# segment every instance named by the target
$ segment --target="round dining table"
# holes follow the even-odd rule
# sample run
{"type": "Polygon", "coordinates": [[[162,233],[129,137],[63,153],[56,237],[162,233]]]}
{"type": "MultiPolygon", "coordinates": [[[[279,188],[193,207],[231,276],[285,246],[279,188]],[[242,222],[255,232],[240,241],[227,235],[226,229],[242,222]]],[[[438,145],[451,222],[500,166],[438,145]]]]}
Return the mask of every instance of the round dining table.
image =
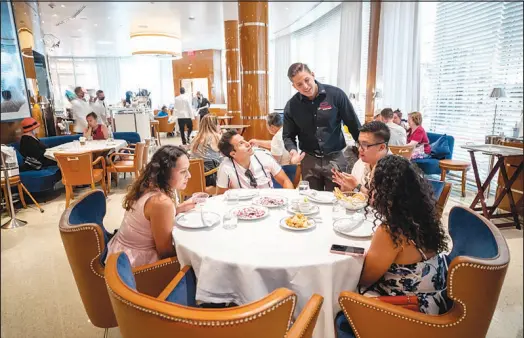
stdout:
{"type": "MultiPolygon", "coordinates": [[[[210,227],[190,229],[175,224],[172,232],[178,258],[181,266],[192,265],[197,278],[196,300],[201,302],[210,303],[233,303],[241,305],[259,300],[278,288],[287,288],[295,292],[298,298],[295,314],[295,319],[311,296],[316,292],[325,298],[314,332],[314,338],[335,338],[334,318],[341,309],[338,303],[339,294],[343,291],[356,291],[364,260],[362,256],[348,256],[330,253],[330,249],[333,244],[362,247],[368,249],[372,237],[356,238],[336,233],[333,228],[332,204],[318,204],[320,212],[310,217],[317,217],[321,220],[313,228],[301,231],[288,230],[280,226],[281,219],[292,215],[285,207],[269,209],[269,215],[259,220],[244,221],[239,219],[236,229],[225,229],[221,221],[210,227]]],[[[208,199],[201,210],[208,210],[223,215],[235,207],[251,205],[252,200],[242,200],[232,206],[220,195],[208,199]]],[[[283,196],[289,204],[291,200],[300,197],[298,190],[274,189],[259,189],[259,196],[283,196]]]]}
{"type": "Polygon", "coordinates": [[[115,139],[111,141],[107,140],[94,140],[86,141],[84,145],[81,145],[79,141],[75,141],[66,143],[50,148],[46,149],[44,156],[50,159],[55,160],[54,154],[58,152],[69,153],[82,152],[86,152],[99,153],[111,150],[115,150],[117,152],[128,145],[126,141],[121,139],[115,139]]]}

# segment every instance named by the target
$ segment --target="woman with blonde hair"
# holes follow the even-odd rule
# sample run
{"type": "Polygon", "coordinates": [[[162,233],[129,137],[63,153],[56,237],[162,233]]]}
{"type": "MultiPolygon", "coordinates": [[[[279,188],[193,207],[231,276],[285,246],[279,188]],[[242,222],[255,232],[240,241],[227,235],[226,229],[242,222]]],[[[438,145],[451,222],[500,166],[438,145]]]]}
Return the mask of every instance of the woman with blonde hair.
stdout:
{"type": "MultiPolygon", "coordinates": [[[[204,160],[204,170],[207,171],[211,170],[219,166],[222,158],[222,156],[218,148],[218,144],[221,136],[220,129],[217,117],[209,114],[204,116],[200,122],[200,124],[198,133],[191,143],[190,148],[192,158],[200,158],[204,160]]],[[[206,176],[206,186],[216,187],[216,174],[206,176]]]]}
{"type": "Polygon", "coordinates": [[[176,200],[176,191],[184,189],[190,177],[189,168],[189,160],[185,149],[172,145],[165,145],[155,152],[151,160],[147,165],[145,169],[129,188],[122,205],[126,211],[121,225],[118,231],[108,244],[108,255],[121,251],[126,253],[133,267],[154,263],[165,258],[172,257],[176,255],[172,237],[173,221],[176,214],[194,209],[195,204],[191,199],[177,205],[176,200]]]}
{"type": "Polygon", "coordinates": [[[413,112],[408,115],[408,120],[409,128],[407,132],[407,145],[415,147],[412,158],[421,158],[428,157],[431,153],[431,147],[429,143],[429,139],[427,134],[422,125],[422,114],[419,112],[413,112]]]}

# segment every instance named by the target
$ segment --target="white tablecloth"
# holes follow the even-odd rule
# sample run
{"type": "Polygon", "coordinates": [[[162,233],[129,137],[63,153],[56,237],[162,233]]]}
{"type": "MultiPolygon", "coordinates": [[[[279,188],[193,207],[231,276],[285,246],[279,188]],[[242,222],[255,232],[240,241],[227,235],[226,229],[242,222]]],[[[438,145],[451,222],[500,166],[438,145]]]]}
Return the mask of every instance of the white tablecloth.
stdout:
{"type": "MultiPolygon", "coordinates": [[[[306,231],[291,231],[283,229],[279,226],[280,219],[290,215],[285,209],[270,209],[270,215],[262,220],[254,221],[239,221],[236,229],[226,230],[220,225],[203,229],[185,229],[175,225],[173,233],[177,254],[182,266],[189,265],[193,267],[198,279],[196,298],[200,301],[217,303],[230,302],[243,304],[259,300],[277,288],[284,287],[292,290],[299,296],[295,316],[301,311],[314,292],[324,296],[324,303],[314,333],[315,338],[334,338],[334,318],[339,311],[338,298],[341,291],[348,290],[356,290],[363,264],[363,258],[331,254],[330,250],[331,244],[351,245],[369,248],[370,238],[350,238],[337,234],[332,228],[331,205],[320,205],[320,214],[314,215],[322,217],[323,222],[318,224],[316,228],[306,231]]],[[[204,209],[223,213],[233,207],[225,203],[221,195],[208,200],[204,209]]],[[[298,190],[266,189],[260,190],[261,194],[273,194],[286,197],[290,200],[299,197],[298,190]]],[[[249,204],[252,201],[241,201],[238,205],[249,204]]]]}
{"type": "Polygon", "coordinates": [[[127,146],[127,142],[123,140],[116,139],[111,142],[104,140],[98,140],[86,141],[86,145],[81,145],[74,142],[70,142],[62,144],[58,146],[46,149],[44,156],[51,159],[55,160],[54,153],[59,152],[69,153],[89,151],[94,152],[100,152],[109,150],[113,149],[118,152],[121,149],[127,146]]]}

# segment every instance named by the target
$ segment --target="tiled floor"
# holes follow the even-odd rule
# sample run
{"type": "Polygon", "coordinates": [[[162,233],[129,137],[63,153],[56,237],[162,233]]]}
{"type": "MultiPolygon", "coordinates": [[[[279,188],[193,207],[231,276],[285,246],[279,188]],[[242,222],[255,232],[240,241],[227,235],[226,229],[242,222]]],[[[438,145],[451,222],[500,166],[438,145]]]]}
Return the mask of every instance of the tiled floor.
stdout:
{"type": "MultiPolygon", "coordinates": [[[[80,298],[63,248],[58,229],[58,221],[65,207],[64,195],[42,205],[46,212],[42,214],[34,208],[19,211],[18,217],[29,222],[22,228],[1,231],[1,338],[24,338],[29,337],[48,338],[73,337],[78,338],[103,337],[103,330],[91,325],[86,315],[80,298]]],[[[510,248],[511,261],[498,304],[488,335],[489,338],[523,337],[523,239],[522,230],[502,230],[510,248]]],[[[128,176],[127,180],[120,180],[120,187],[112,190],[107,200],[108,210],[104,223],[110,231],[119,227],[123,214],[121,202],[126,185],[131,182],[128,176]]],[[[465,199],[461,198],[458,191],[454,190],[447,206],[446,211],[455,205],[465,204],[471,200],[472,193],[465,199]]],[[[110,330],[110,338],[121,337],[116,327],[110,330]]],[[[163,139],[162,143],[179,143],[177,139],[163,139]]],[[[2,215],[2,223],[7,219],[2,215]]]]}

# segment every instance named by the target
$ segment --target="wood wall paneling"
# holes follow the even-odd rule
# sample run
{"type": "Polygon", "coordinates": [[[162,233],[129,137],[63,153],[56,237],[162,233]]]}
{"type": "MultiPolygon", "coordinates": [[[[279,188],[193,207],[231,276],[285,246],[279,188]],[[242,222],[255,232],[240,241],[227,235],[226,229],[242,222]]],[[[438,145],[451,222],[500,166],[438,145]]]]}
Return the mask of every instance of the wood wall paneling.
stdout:
{"type": "Polygon", "coordinates": [[[369,122],[373,120],[375,101],[373,96],[376,88],[376,80],[377,60],[380,24],[381,0],[371,2],[370,25],[369,35],[368,54],[367,82],[366,87],[366,96],[365,123],[369,122]]]}
{"type": "Polygon", "coordinates": [[[208,87],[209,93],[204,94],[209,100],[212,103],[224,104],[224,96],[222,90],[221,70],[222,68],[220,60],[221,50],[200,50],[198,51],[194,51],[194,55],[190,55],[186,52],[183,52],[183,58],[178,60],[173,60],[173,76],[175,96],[179,95],[180,88],[182,79],[204,78],[208,78],[208,87]],[[218,62],[218,66],[214,64],[218,62]]]}
{"type": "Polygon", "coordinates": [[[267,117],[269,105],[268,100],[268,25],[268,2],[239,2],[239,38],[241,73],[241,108],[244,123],[250,125],[246,130],[244,136],[247,139],[255,138],[260,139],[270,139],[271,136],[267,130],[265,117],[267,117]]]}
{"type": "Polygon", "coordinates": [[[241,111],[241,87],[240,64],[239,35],[238,20],[228,20],[224,22],[226,67],[227,95],[227,112],[233,117],[230,124],[243,124],[243,121],[241,111]]]}

